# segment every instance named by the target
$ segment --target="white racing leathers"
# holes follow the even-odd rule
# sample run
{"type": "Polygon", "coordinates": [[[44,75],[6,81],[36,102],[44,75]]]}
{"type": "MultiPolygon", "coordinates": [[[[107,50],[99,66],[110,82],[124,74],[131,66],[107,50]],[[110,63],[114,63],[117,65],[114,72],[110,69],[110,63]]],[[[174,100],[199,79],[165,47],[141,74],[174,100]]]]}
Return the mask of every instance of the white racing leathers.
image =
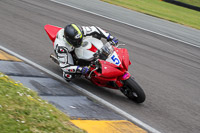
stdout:
{"type": "MultiPolygon", "coordinates": [[[[70,44],[68,43],[64,37],[64,29],[61,29],[57,34],[54,44],[54,49],[59,61],[59,65],[63,72],[63,76],[65,79],[65,80],[69,81],[77,75],[83,74],[87,72],[87,67],[81,66],[77,65],[79,64],[74,64],[74,60],[71,54],[74,50],[74,47],[70,44]]],[[[82,26],[82,32],[85,38],[87,36],[92,36],[99,39],[104,38],[108,40],[106,41],[111,41],[113,38],[113,36],[112,36],[108,33],[102,29],[98,27],[94,26],[82,26]]]]}

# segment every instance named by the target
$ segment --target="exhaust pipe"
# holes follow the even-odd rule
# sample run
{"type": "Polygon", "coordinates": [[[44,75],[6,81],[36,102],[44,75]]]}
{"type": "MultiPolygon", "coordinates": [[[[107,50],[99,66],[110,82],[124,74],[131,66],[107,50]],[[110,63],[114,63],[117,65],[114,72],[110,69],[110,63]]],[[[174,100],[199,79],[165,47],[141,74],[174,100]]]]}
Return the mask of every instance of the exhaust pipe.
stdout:
{"type": "Polygon", "coordinates": [[[50,58],[57,64],[59,64],[59,62],[57,58],[57,57],[52,54],[51,53],[50,58]]]}

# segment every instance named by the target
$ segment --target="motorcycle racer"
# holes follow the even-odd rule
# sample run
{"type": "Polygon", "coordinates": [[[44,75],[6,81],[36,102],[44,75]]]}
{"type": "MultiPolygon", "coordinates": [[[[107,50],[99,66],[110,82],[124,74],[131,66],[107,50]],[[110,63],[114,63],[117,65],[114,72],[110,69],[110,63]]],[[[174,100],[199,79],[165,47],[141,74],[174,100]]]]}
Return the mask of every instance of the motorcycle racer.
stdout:
{"type": "Polygon", "coordinates": [[[54,44],[54,49],[58,59],[60,68],[61,68],[63,72],[63,76],[66,81],[69,81],[75,77],[77,76],[75,75],[85,74],[88,72],[89,68],[88,66],[80,66],[78,62],[78,64],[74,63],[74,58],[77,57],[72,55],[74,55],[74,51],[75,49],[80,47],[82,44],[84,37],[89,36],[95,37],[96,38],[100,40],[101,38],[105,38],[108,41],[112,41],[113,45],[115,45],[118,43],[118,39],[117,39],[110,34],[105,31],[99,27],[95,26],[79,26],[75,24],[70,24],[63,28],[57,33],[57,35],[54,44]]]}

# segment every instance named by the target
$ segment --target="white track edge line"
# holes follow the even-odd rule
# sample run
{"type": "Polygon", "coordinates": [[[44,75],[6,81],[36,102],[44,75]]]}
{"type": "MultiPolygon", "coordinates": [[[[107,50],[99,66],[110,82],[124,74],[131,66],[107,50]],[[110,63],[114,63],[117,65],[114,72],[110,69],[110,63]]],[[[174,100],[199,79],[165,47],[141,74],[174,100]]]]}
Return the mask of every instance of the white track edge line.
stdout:
{"type": "Polygon", "coordinates": [[[4,47],[0,45],[0,49],[1,49],[6,52],[16,57],[33,66],[47,73],[57,79],[61,81],[67,83],[65,84],[69,84],[76,89],[86,95],[94,99],[104,105],[110,108],[111,109],[124,117],[137,125],[146,130],[153,133],[160,133],[159,131],[148,125],[136,118],[122,110],[108,102],[102,99],[95,95],[84,89],[79,86],[78,86],[73,83],[68,83],[60,76],[45,68],[37,64],[22,56],[4,47]]]}
{"type": "Polygon", "coordinates": [[[119,20],[108,17],[100,14],[89,11],[81,8],[77,7],[64,3],[54,0],[49,0],[52,2],[53,2],[63,5],[76,9],[92,14],[98,16],[111,20],[117,22],[133,27],[143,30],[148,32],[153,33],[157,35],[159,35],[170,39],[184,43],[195,47],[200,48],[200,46],[195,44],[193,44],[189,42],[184,41],[179,39],[168,36],[157,32],[155,32],[151,30],[146,29],[138,26],[127,23],[119,20]]]}

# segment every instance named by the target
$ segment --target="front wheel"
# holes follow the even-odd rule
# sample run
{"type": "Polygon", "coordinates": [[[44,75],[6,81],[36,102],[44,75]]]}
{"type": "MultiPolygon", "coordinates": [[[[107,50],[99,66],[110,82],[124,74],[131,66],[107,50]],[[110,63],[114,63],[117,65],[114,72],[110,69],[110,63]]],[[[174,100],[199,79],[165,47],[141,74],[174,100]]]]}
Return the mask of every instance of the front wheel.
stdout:
{"type": "Polygon", "coordinates": [[[130,99],[137,103],[142,103],[144,102],[146,98],[145,94],[143,90],[135,80],[131,77],[130,78],[124,81],[124,85],[123,88],[121,88],[122,93],[130,99]]]}

